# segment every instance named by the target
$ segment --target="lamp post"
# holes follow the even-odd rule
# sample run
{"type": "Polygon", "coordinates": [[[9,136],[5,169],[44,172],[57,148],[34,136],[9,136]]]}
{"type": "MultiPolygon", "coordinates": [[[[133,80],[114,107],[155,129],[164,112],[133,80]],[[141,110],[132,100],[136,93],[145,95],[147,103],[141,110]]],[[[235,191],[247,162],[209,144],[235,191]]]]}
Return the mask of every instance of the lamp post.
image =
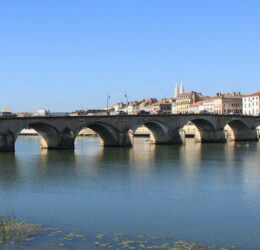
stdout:
{"type": "Polygon", "coordinates": [[[109,104],[109,100],[111,97],[109,93],[107,96],[107,116],[108,114],[108,110],[109,104]]]}
{"type": "Polygon", "coordinates": [[[126,113],[128,113],[128,100],[127,91],[124,92],[124,96],[126,99],[126,113]]]}

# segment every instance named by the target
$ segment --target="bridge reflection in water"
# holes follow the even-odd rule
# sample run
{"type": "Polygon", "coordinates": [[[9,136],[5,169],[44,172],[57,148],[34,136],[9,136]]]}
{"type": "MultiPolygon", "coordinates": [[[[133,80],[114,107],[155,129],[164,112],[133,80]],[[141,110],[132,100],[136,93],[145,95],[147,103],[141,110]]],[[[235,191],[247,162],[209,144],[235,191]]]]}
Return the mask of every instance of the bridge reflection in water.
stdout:
{"type": "Polygon", "coordinates": [[[195,143],[193,139],[188,138],[184,145],[155,145],[150,143],[148,138],[134,138],[133,147],[101,147],[98,137],[81,137],[76,140],[75,150],[40,150],[40,137],[18,137],[16,145],[16,153],[8,153],[0,154],[0,182],[1,214],[12,210],[20,218],[29,218],[30,222],[43,224],[60,228],[67,232],[71,232],[74,228],[88,235],[88,240],[100,233],[111,236],[111,232],[121,232],[127,235],[136,235],[140,233],[153,236],[164,237],[169,235],[192,242],[197,242],[210,245],[215,244],[222,246],[236,244],[245,249],[253,249],[259,242],[259,210],[260,142],[234,142],[205,144],[201,143],[195,143]]]}
{"type": "Polygon", "coordinates": [[[3,154],[0,158],[0,165],[3,166],[0,170],[1,176],[10,174],[10,178],[15,178],[18,176],[34,175],[33,171],[37,171],[39,175],[43,177],[49,175],[53,177],[65,174],[70,178],[80,176],[80,171],[86,171],[85,166],[87,161],[89,171],[94,175],[98,174],[100,167],[110,168],[110,164],[114,167],[116,159],[116,164],[130,166],[137,172],[149,172],[158,167],[158,163],[164,162],[176,164],[181,161],[182,169],[188,176],[193,176],[200,168],[202,162],[209,161],[213,161],[218,162],[225,161],[229,167],[241,165],[238,159],[240,158],[240,151],[248,150],[260,153],[260,146],[258,142],[237,142],[231,141],[225,144],[209,144],[196,143],[193,138],[186,139],[186,143],[182,145],[159,145],[151,144],[149,140],[145,137],[137,137],[134,141],[134,147],[99,147],[100,143],[98,137],[79,137],[76,141],[76,149],[63,151],[55,150],[40,149],[40,138],[36,137],[20,136],[17,142],[18,150],[15,155],[11,154],[3,154]],[[22,155],[30,155],[33,161],[37,161],[36,168],[32,168],[27,166],[23,166],[23,162],[19,160],[22,155]],[[12,165],[10,172],[10,166],[5,174],[5,166],[12,165]]]}

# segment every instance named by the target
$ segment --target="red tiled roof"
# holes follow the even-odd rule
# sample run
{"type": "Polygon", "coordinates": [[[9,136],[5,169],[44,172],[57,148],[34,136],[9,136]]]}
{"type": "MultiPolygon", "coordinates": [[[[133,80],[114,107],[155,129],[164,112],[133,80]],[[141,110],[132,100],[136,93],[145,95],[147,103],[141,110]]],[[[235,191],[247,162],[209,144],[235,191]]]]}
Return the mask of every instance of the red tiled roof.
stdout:
{"type": "Polygon", "coordinates": [[[256,96],[260,96],[260,91],[253,94],[247,95],[244,96],[247,97],[256,96]]]}
{"type": "Polygon", "coordinates": [[[191,106],[198,106],[203,104],[204,102],[205,101],[201,101],[191,104],[191,106]]]}

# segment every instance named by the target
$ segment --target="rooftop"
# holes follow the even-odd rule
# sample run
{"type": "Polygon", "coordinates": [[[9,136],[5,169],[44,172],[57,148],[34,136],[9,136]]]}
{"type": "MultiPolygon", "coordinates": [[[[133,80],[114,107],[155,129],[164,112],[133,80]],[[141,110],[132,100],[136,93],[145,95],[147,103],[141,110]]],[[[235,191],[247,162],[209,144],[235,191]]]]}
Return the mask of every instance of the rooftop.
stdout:
{"type": "Polygon", "coordinates": [[[203,104],[205,102],[203,101],[199,101],[190,105],[191,106],[199,106],[203,104]]]}
{"type": "Polygon", "coordinates": [[[253,94],[247,95],[244,96],[247,97],[256,96],[260,96],[260,91],[253,94]]]}

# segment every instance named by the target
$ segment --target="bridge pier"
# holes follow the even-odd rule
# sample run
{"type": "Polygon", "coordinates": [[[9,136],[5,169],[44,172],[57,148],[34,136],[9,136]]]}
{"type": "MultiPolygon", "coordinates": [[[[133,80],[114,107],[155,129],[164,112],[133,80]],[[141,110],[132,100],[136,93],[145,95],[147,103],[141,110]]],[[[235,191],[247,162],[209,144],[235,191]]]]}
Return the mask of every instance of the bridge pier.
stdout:
{"type": "Polygon", "coordinates": [[[15,140],[13,135],[11,134],[1,134],[0,137],[0,152],[14,152],[15,150],[15,140]]]}
{"type": "Polygon", "coordinates": [[[167,144],[165,145],[170,144],[171,144],[171,138],[169,133],[160,133],[156,132],[158,133],[151,133],[150,136],[150,143],[153,144],[160,145],[167,144]]]}
{"type": "Polygon", "coordinates": [[[65,150],[69,149],[73,150],[75,148],[74,143],[74,138],[69,135],[61,135],[55,138],[45,138],[41,136],[41,147],[42,149],[55,150],[65,150]]]}
{"type": "Polygon", "coordinates": [[[100,137],[100,144],[105,147],[131,147],[132,145],[132,136],[127,133],[129,132],[121,132],[119,133],[118,133],[114,136],[110,138],[104,138],[100,137]]]}
{"type": "MultiPolygon", "coordinates": [[[[156,131],[156,132],[154,131],[150,133],[150,142],[151,144],[160,145],[180,144],[186,143],[185,142],[185,135],[184,131],[178,128],[170,130],[170,129],[166,132],[156,131]]],[[[133,132],[131,132],[129,133],[130,141],[133,142],[133,132]]]]}
{"type": "Polygon", "coordinates": [[[177,129],[170,130],[171,144],[185,144],[185,131],[183,129],[175,128],[177,129]]]}
{"type": "Polygon", "coordinates": [[[228,141],[258,141],[258,137],[257,132],[255,129],[242,129],[244,130],[238,129],[234,129],[230,130],[227,130],[226,132],[226,136],[228,141]]]}
{"type": "Polygon", "coordinates": [[[122,132],[124,133],[119,133],[118,138],[118,146],[125,147],[131,147],[132,145],[131,137],[130,136],[128,132],[122,132]]]}
{"type": "Polygon", "coordinates": [[[200,130],[202,131],[197,131],[194,138],[195,142],[207,143],[218,142],[226,142],[226,138],[225,135],[224,130],[211,130],[213,131],[205,130],[200,130]]]}

